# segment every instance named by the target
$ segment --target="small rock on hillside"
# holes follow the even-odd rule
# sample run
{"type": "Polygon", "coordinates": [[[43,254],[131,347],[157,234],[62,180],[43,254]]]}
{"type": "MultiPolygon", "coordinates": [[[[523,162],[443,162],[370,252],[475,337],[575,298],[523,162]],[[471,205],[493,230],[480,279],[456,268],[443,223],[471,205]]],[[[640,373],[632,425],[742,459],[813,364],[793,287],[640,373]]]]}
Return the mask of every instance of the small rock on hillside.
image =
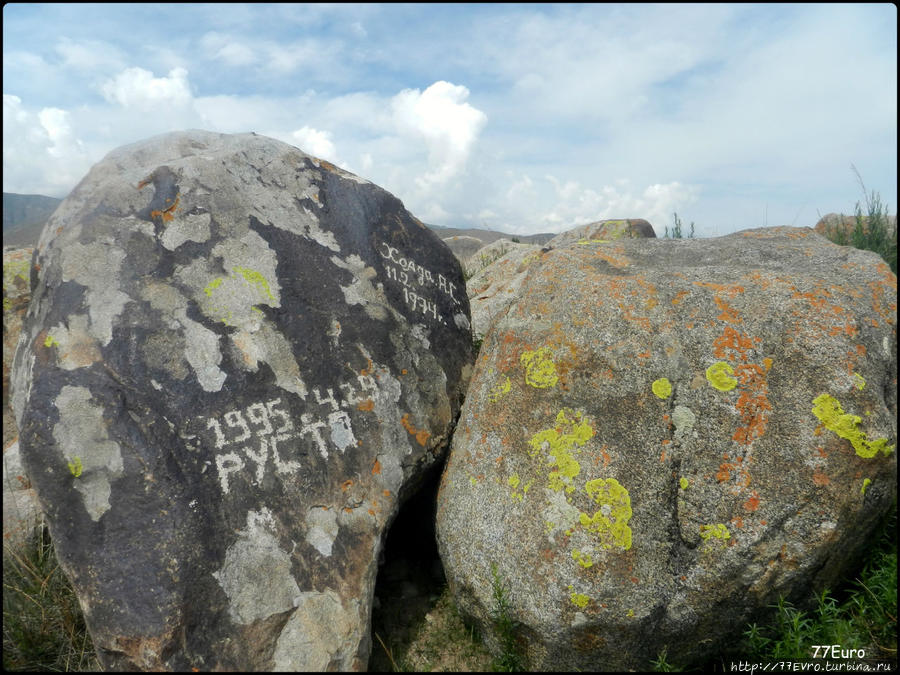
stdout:
{"type": "Polygon", "coordinates": [[[431,232],[385,190],[281,142],[253,134],[229,135],[192,131],[168,134],[117,149],[94,167],[48,221],[38,247],[39,275],[13,371],[13,399],[25,469],[41,499],[62,566],[74,585],[101,662],[106,670],[358,670],[366,667],[371,647],[370,616],[377,562],[385,531],[403,500],[442,457],[471,370],[472,348],[468,304],[459,263],[431,232]]]}
{"type": "Polygon", "coordinates": [[[664,648],[673,663],[698,662],[722,647],[782,594],[796,602],[833,583],[866,552],[871,532],[896,499],[897,386],[896,277],[875,253],[834,245],[805,227],[748,230],[720,238],[575,243],[548,251],[532,266],[515,299],[485,337],[459,421],[438,498],[437,532],[444,569],[460,610],[476,620],[495,651],[500,649],[493,627],[495,577],[508,586],[510,612],[530,668],[540,670],[646,670],[664,648]]]}

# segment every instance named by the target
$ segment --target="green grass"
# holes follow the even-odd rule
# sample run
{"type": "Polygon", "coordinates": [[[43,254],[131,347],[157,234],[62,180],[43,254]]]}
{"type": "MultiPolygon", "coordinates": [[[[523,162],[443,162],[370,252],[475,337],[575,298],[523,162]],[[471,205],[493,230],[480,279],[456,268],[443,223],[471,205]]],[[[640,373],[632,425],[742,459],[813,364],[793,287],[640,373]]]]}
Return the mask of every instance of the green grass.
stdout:
{"type": "Polygon", "coordinates": [[[491,613],[495,632],[500,645],[501,651],[500,655],[493,660],[492,667],[495,672],[518,672],[524,670],[524,662],[517,641],[515,632],[518,624],[512,617],[510,610],[508,583],[500,577],[495,564],[491,563],[492,585],[492,597],[494,605],[491,613]]]}
{"type": "Polygon", "coordinates": [[[91,640],[87,632],[81,609],[70,583],[61,570],[47,530],[42,527],[18,555],[10,550],[4,552],[3,571],[3,670],[26,671],[78,671],[99,670],[99,663],[96,658],[91,640]]]}
{"type": "Polygon", "coordinates": [[[826,225],[825,236],[837,245],[850,245],[859,249],[872,251],[880,255],[890,267],[893,272],[897,274],[897,231],[896,224],[890,224],[888,206],[882,202],[878,192],[868,192],[856,168],[851,165],[863,192],[865,211],[862,203],[857,201],[855,211],[855,224],[851,232],[841,225],[826,225]]]}

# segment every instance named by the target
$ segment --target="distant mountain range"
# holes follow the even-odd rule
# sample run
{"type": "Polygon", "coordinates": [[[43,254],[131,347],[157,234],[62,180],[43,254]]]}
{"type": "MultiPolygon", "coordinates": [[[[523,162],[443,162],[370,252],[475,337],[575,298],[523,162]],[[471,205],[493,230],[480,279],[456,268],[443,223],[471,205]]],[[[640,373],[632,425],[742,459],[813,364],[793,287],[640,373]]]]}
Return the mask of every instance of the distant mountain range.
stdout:
{"type": "MultiPolygon", "coordinates": [[[[43,226],[62,200],[57,198],[42,195],[9,193],[3,192],[3,245],[16,247],[36,246],[43,226]]],[[[523,243],[544,244],[556,235],[547,233],[530,235],[516,235],[507,233],[474,228],[462,229],[428,225],[441,239],[461,236],[472,237],[480,240],[486,245],[502,238],[515,238],[523,243]]]]}
{"type": "Polygon", "coordinates": [[[37,244],[43,226],[62,200],[44,195],[8,193],[3,192],[3,245],[17,247],[33,246],[37,244]]]}

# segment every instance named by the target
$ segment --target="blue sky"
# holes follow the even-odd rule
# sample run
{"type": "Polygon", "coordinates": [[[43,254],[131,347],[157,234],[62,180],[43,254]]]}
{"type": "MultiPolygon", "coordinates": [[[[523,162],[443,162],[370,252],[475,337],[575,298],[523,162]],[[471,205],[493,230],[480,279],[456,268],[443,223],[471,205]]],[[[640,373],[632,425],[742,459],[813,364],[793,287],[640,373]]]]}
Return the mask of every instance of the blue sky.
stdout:
{"type": "Polygon", "coordinates": [[[424,222],[453,227],[483,227],[515,233],[556,232],[604,218],[644,217],[662,234],[675,211],[703,237],[767,225],[813,226],[827,212],[851,213],[863,194],[850,165],[896,214],[897,196],[897,8],[890,4],[715,5],[645,4],[312,5],[14,4],[3,7],[3,191],[65,196],[96,161],[118,146],[171,130],[197,128],[228,133],[253,131],[280,139],[386,187],[424,222]]]}

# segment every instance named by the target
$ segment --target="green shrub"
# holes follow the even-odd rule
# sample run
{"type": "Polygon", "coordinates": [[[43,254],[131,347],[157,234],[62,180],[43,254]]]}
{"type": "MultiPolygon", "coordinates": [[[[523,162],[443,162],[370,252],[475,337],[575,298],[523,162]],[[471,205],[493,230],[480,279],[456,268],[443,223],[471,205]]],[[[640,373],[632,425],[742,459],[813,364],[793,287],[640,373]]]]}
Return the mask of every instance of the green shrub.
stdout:
{"type": "MultiPolygon", "coordinates": [[[[665,228],[664,238],[683,239],[682,223],[676,212],[673,213],[674,219],[674,223],[671,234],[667,225],[665,228]]],[[[690,228],[690,233],[687,238],[694,238],[695,234],[694,227],[695,229],[694,223],[691,221],[690,228]]]]}
{"type": "Polygon", "coordinates": [[[897,231],[896,222],[891,224],[887,205],[882,202],[879,193],[867,191],[861,177],[855,167],[852,167],[862,188],[865,205],[865,214],[862,204],[857,200],[855,211],[855,224],[852,232],[848,233],[842,222],[837,225],[825,225],[825,236],[837,245],[850,245],[859,249],[872,251],[880,255],[890,267],[893,272],[897,274],[897,231]]]}

